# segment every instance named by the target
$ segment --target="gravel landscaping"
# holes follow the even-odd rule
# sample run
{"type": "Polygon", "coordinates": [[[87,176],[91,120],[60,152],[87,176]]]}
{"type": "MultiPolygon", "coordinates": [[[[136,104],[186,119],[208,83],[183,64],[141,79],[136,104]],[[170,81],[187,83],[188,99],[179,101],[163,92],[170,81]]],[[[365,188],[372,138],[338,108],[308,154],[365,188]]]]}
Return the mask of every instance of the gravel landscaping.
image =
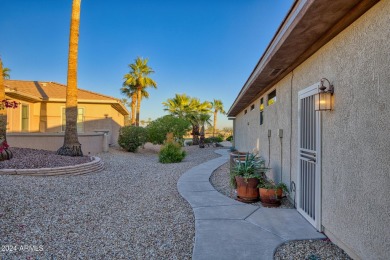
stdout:
{"type": "MultiPolygon", "coordinates": [[[[187,170],[201,163],[220,156],[214,153],[215,148],[200,149],[196,146],[184,147],[188,154],[183,163],[171,164],[159,164],[157,155],[158,147],[147,145],[145,149],[141,149],[135,154],[113,149],[108,152],[97,155],[105,162],[105,171],[76,176],[37,177],[0,175],[0,258],[5,259],[151,259],[191,259],[194,238],[194,216],[191,208],[177,191],[176,184],[180,176],[187,170]]],[[[55,155],[47,154],[45,160],[53,162],[55,155]]],[[[19,151],[14,150],[15,160],[19,151]]],[[[28,163],[28,159],[22,158],[23,162],[28,163]]]]}
{"type": "MultiPolygon", "coordinates": [[[[292,260],[299,259],[318,260],[331,259],[344,260],[351,259],[344,251],[335,245],[328,239],[324,240],[303,240],[286,242],[286,243],[277,248],[274,259],[279,260],[292,260]]],[[[229,186],[229,170],[230,164],[227,162],[214,171],[210,178],[210,181],[214,188],[224,195],[235,199],[237,194],[235,190],[229,186]]],[[[282,205],[278,208],[293,208],[293,206],[286,198],[282,200],[282,205]]],[[[251,203],[256,206],[261,206],[261,202],[251,203]]]]}
{"type": "MultiPolygon", "coordinates": [[[[109,153],[97,154],[105,162],[105,171],[76,176],[39,177],[0,175],[0,259],[191,259],[194,240],[194,216],[191,208],[177,191],[176,184],[181,175],[187,170],[199,164],[219,156],[214,151],[219,148],[208,148],[200,149],[196,146],[184,147],[188,155],[182,163],[172,164],[159,164],[157,154],[160,146],[147,145],[134,154],[117,149],[110,149],[109,153]]],[[[275,254],[275,259],[350,259],[343,251],[328,240],[305,240],[287,242],[279,247],[275,254]]],[[[12,148],[14,155],[12,160],[0,162],[0,168],[31,168],[65,166],[88,162],[90,157],[68,157],[58,156],[53,152],[39,150],[12,148]]],[[[235,191],[229,187],[229,162],[219,168],[212,174],[210,181],[217,190],[227,196],[235,198],[235,191]]],[[[282,207],[288,208],[293,206],[286,200],[282,207]]]]}

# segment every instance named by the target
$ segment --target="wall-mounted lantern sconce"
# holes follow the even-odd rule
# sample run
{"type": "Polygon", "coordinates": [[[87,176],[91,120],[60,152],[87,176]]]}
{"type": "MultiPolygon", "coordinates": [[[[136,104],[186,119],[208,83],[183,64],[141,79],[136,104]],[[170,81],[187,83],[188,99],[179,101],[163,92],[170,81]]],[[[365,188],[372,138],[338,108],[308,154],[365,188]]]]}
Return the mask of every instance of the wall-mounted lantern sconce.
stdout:
{"type": "Polygon", "coordinates": [[[332,96],[334,92],[334,88],[332,84],[325,78],[320,79],[319,91],[315,96],[315,110],[318,111],[323,111],[332,110],[333,108],[332,100],[332,96]],[[323,84],[327,81],[328,86],[327,87],[323,84]]]}

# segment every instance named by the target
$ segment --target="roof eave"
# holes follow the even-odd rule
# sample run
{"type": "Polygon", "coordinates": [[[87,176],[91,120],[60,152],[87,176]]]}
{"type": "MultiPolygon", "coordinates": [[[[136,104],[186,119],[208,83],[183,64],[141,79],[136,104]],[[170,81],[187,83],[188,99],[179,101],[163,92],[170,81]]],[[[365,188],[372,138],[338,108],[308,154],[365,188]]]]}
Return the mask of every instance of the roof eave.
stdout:
{"type": "Polygon", "coordinates": [[[227,113],[228,116],[235,116],[243,110],[247,106],[255,100],[309,57],[368,10],[380,0],[350,0],[336,1],[318,0],[314,1],[302,0],[295,3],[282,23],[269,45],[241,90],[227,113]],[[278,73],[274,73],[276,69],[278,73]]]}

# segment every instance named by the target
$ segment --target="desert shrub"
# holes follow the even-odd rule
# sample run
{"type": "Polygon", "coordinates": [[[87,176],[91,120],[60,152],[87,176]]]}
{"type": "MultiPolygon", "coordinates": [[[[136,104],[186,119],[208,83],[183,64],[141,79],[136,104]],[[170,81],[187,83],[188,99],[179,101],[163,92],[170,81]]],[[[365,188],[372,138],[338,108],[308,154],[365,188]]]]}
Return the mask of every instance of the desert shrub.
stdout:
{"type": "Polygon", "coordinates": [[[225,139],[227,140],[225,141],[232,141],[233,140],[233,136],[231,135],[225,139]]]}
{"type": "Polygon", "coordinates": [[[223,141],[223,138],[219,136],[215,136],[217,137],[213,137],[205,138],[205,143],[218,143],[223,141]]]}
{"type": "Polygon", "coordinates": [[[136,152],[139,146],[143,145],[146,141],[146,138],[147,134],[145,128],[138,126],[127,126],[120,128],[119,134],[118,143],[122,148],[130,152],[136,152]]]}
{"type": "Polygon", "coordinates": [[[175,116],[167,115],[157,119],[153,121],[146,127],[148,134],[148,141],[154,144],[163,144],[166,137],[167,133],[173,133],[173,139],[183,145],[183,137],[190,128],[191,126],[189,122],[183,119],[174,117],[175,116]]]}
{"type": "Polygon", "coordinates": [[[185,158],[186,154],[186,152],[182,150],[180,144],[173,142],[167,142],[161,149],[159,153],[159,162],[164,163],[175,163],[180,162],[185,158]]]}

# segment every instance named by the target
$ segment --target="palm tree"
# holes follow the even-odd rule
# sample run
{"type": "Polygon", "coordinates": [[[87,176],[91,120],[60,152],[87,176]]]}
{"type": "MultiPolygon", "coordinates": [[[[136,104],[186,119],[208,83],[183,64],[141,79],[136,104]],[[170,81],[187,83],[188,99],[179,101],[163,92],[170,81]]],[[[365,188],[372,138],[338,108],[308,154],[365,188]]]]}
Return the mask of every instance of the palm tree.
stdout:
{"type": "Polygon", "coordinates": [[[147,64],[149,59],[143,59],[137,56],[134,63],[129,65],[130,69],[131,69],[129,73],[124,75],[125,80],[124,85],[129,86],[135,86],[137,93],[137,101],[136,116],[136,120],[135,124],[139,127],[140,113],[140,109],[142,97],[142,90],[148,87],[152,87],[157,88],[157,83],[148,76],[154,72],[147,64]]]}
{"type": "Polygon", "coordinates": [[[197,116],[198,124],[201,125],[200,135],[200,139],[199,146],[200,148],[204,148],[205,147],[204,143],[205,133],[205,124],[210,125],[211,125],[211,120],[210,122],[211,115],[209,114],[202,113],[197,116]]]}
{"type": "Polygon", "coordinates": [[[9,79],[10,78],[10,74],[9,74],[11,70],[8,68],[3,68],[2,71],[2,75],[4,79],[9,79]]]}
{"type": "Polygon", "coordinates": [[[121,89],[121,93],[132,99],[131,100],[130,106],[131,108],[131,125],[135,125],[135,118],[136,108],[137,96],[137,92],[136,87],[128,85],[130,86],[123,85],[123,86],[121,89]]]}
{"type": "MultiPolygon", "coordinates": [[[[127,108],[131,108],[131,104],[128,100],[127,98],[124,98],[120,99],[120,100],[125,107],[127,108]]],[[[131,125],[131,117],[130,115],[126,115],[124,118],[124,126],[128,126],[131,125]]]]}
{"type": "MultiPolygon", "coordinates": [[[[4,74],[5,69],[3,69],[2,61],[0,57],[0,72],[1,70],[2,74],[0,77],[0,102],[3,107],[0,108],[0,150],[1,157],[0,155],[0,160],[7,160],[12,158],[13,156],[11,152],[7,149],[8,147],[6,140],[6,134],[7,118],[7,114],[6,109],[3,105],[3,101],[6,100],[5,93],[4,77],[8,77],[9,79],[9,74],[5,73],[4,74]]],[[[9,73],[9,68],[8,71],[9,73]]]]}
{"type": "MultiPolygon", "coordinates": [[[[131,108],[131,125],[136,125],[136,112],[137,96],[138,92],[136,87],[131,85],[125,85],[125,83],[123,83],[123,87],[121,89],[121,93],[132,99],[131,100],[130,106],[131,108]]],[[[149,93],[145,90],[147,89],[142,89],[141,92],[141,99],[146,98],[146,99],[149,98],[149,93]]]]}
{"type": "MultiPolygon", "coordinates": [[[[7,113],[5,109],[5,108],[1,109],[0,110],[0,145],[2,146],[4,141],[6,141],[6,131],[7,117],[7,113]]],[[[5,76],[2,64],[2,61],[0,57],[0,71],[2,71],[3,72],[1,77],[0,78],[0,101],[1,103],[4,99],[5,101],[5,95],[4,76],[5,76]]]]}
{"type": "Polygon", "coordinates": [[[211,103],[207,101],[203,102],[196,98],[193,98],[184,94],[175,94],[175,97],[168,100],[162,104],[165,106],[164,110],[175,116],[182,118],[190,122],[192,126],[193,144],[199,144],[199,120],[198,118],[199,114],[205,114],[210,113],[211,109],[211,103]]]}
{"type": "Polygon", "coordinates": [[[77,68],[78,46],[79,33],[80,17],[80,12],[81,0],[73,0],[72,5],[72,9],[70,31],[68,62],[67,84],[66,95],[66,124],[64,141],[64,145],[58,149],[57,154],[71,156],[82,156],[83,154],[81,149],[81,145],[78,140],[77,127],[77,116],[78,112],[77,101],[77,68]]]}
{"type": "Polygon", "coordinates": [[[225,114],[227,113],[224,111],[223,104],[221,100],[214,99],[214,102],[213,100],[212,105],[214,110],[213,113],[214,113],[213,130],[213,137],[215,134],[217,123],[217,115],[218,113],[225,114]]]}

